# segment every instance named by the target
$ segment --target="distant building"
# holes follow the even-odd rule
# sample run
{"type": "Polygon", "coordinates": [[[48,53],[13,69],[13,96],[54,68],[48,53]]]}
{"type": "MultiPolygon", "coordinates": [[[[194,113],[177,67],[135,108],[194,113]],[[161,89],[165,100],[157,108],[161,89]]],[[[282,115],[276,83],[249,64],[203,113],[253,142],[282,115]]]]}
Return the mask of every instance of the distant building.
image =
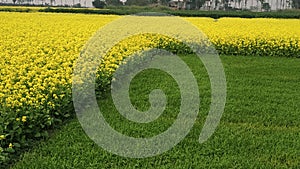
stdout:
{"type": "MultiPolygon", "coordinates": [[[[238,10],[239,9],[248,9],[254,11],[263,11],[262,8],[263,4],[261,4],[259,0],[206,0],[203,5],[200,9],[205,10],[217,10],[234,9],[238,10]]],[[[292,0],[266,0],[263,2],[267,4],[270,6],[270,10],[274,10],[291,9],[292,7],[292,0]]]]}

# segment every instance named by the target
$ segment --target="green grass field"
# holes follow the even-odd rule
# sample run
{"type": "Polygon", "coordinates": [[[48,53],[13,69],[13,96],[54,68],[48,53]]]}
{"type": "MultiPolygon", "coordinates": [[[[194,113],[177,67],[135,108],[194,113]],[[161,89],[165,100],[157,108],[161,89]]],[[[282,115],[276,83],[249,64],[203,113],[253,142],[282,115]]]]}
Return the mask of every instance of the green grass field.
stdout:
{"type": "MultiPolygon", "coordinates": [[[[197,121],[187,137],[171,150],[158,156],[141,159],[124,158],[107,152],[97,145],[86,136],[77,119],[71,120],[59,130],[55,131],[47,141],[39,143],[31,150],[23,154],[20,160],[12,168],[16,169],[47,168],[51,169],[76,168],[82,169],[99,168],[220,168],[300,168],[300,60],[293,58],[259,57],[227,56],[220,56],[225,69],[227,84],[227,101],[221,122],[213,136],[205,143],[199,144],[198,139],[208,111],[210,102],[210,85],[207,73],[198,58],[190,55],[181,57],[190,67],[198,80],[201,97],[201,106],[197,121]]],[[[131,85],[131,101],[137,109],[142,110],[149,108],[148,95],[151,90],[159,88],[165,91],[168,99],[167,108],[161,117],[155,121],[145,125],[130,122],[117,113],[107,92],[107,98],[99,100],[99,105],[110,125],[118,131],[134,137],[147,137],[155,135],[165,130],[174,122],[180,106],[180,94],[176,84],[170,76],[157,70],[148,70],[135,77],[131,85]]]]}

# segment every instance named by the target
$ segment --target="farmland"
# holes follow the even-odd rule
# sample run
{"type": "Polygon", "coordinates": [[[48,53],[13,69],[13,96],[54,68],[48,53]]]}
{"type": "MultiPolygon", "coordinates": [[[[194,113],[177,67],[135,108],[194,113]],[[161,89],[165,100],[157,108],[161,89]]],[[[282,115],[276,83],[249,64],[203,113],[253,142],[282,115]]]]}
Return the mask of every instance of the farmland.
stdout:
{"type": "MultiPolygon", "coordinates": [[[[72,90],[71,92],[73,67],[76,60],[87,41],[99,28],[121,17],[112,15],[53,14],[45,13],[0,13],[1,38],[0,43],[0,131],[0,162],[4,162],[32,144],[36,140],[48,137],[48,130],[60,125],[67,119],[74,115],[72,105],[72,90]]],[[[294,131],[298,131],[296,118],[299,118],[299,103],[291,101],[291,96],[298,97],[299,88],[296,84],[299,79],[298,71],[300,52],[300,21],[296,19],[256,19],[222,18],[217,20],[209,18],[184,18],[205,33],[217,50],[222,55],[233,55],[239,58],[229,57],[224,59],[230,77],[237,81],[233,77],[230,58],[234,67],[241,71],[238,67],[243,65],[243,59],[254,65],[247,73],[253,74],[271,71],[272,65],[283,66],[282,70],[278,67],[277,72],[282,79],[270,79],[270,85],[279,85],[274,81],[281,80],[290,81],[283,87],[288,93],[295,91],[294,95],[284,95],[294,107],[283,105],[280,113],[275,115],[283,121],[276,121],[267,114],[249,117],[239,122],[237,114],[230,120],[230,125],[247,122],[259,117],[271,120],[271,122],[260,120],[258,126],[265,125],[272,125],[271,129],[277,130],[276,126],[291,126],[290,134],[294,136],[294,131]],[[292,116],[285,121],[283,111],[292,116]],[[290,66],[293,73],[285,76],[282,72],[288,73],[290,66]],[[269,65],[270,69],[259,70],[269,65]],[[241,56],[248,56],[247,60],[241,56]],[[273,126],[272,118],[275,126],[273,126]]],[[[102,65],[105,78],[110,79],[117,66],[110,66],[120,64],[123,59],[139,49],[146,47],[159,47],[172,50],[180,42],[169,43],[165,45],[157,44],[157,39],[161,39],[157,35],[145,36],[141,35],[122,42],[107,55],[106,60],[102,65]]],[[[243,80],[238,88],[240,91],[239,96],[243,91],[243,87],[248,88],[253,87],[243,80]]],[[[297,157],[288,153],[286,157],[291,166],[297,165],[293,158],[297,157]]],[[[236,110],[237,103],[231,104],[228,111],[236,110]]],[[[268,105],[264,113],[269,113],[272,106],[268,105]]],[[[248,83],[254,83],[255,76],[249,79],[248,83]]],[[[299,142],[292,142],[295,146],[299,148],[299,142]]],[[[241,98],[228,101],[238,102],[241,98]]],[[[266,78],[262,85],[266,85],[268,81],[266,78]]],[[[241,109],[244,113],[250,110],[241,109]]],[[[278,86],[274,90],[281,90],[278,86]]],[[[262,99],[264,93],[258,97],[262,99]]],[[[288,167],[288,163],[281,166],[288,167]]],[[[258,79],[263,78],[257,74],[258,79]]],[[[277,76],[276,73],[269,76],[277,76]]],[[[264,107],[260,103],[258,107],[264,107]]],[[[248,107],[249,109],[257,107],[248,107]]]]}

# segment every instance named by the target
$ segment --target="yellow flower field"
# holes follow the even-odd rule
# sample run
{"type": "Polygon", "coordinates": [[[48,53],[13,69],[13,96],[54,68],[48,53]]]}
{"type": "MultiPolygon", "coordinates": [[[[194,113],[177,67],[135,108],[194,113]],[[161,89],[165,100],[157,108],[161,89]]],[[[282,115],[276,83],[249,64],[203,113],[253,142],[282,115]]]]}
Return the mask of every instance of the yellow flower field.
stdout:
{"type": "Polygon", "coordinates": [[[50,107],[55,107],[51,100],[52,98],[59,99],[70,93],[70,88],[65,86],[69,86],[71,82],[72,66],[74,61],[79,55],[81,49],[89,38],[96,31],[102,26],[117,18],[116,16],[102,16],[100,19],[99,16],[71,15],[39,14],[18,14],[2,13],[0,48],[0,65],[1,73],[0,90],[1,88],[0,98],[5,106],[13,108],[27,105],[37,107],[46,104],[50,107]]]}
{"type": "Polygon", "coordinates": [[[296,57],[300,57],[300,19],[270,19],[260,18],[256,19],[234,18],[223,18],[216,20],[209,18],[187,18],[186,20],[192,23],[196,26],[207,35],[218,51],[223,54],[257,55],[266,56],[277,56],[296,57]]]}
{"type": "Polygon", "coordinates": [[[0,13],[1,17],[0,28],[0,71],[0,136],[1,140],[0,145],[0,163],[8,158],[2,154],[15,152],[19,146],[12,147],[11,145],[24,145],[30,137],[43,137],[47,134],[44,130],[60,122],[62,118],[69,115],[70,113],[66,106],[71,104],[71,78],[74,60],[79,56],[80,51],[90,37],[102,26],[119,17],[117,16],[74,15],[66,15],[30,13],[0,13]]]}
{"type": "MultiPolygon", "coordinates": [[[[26,143],[29,138],[42,137],[48,135],[44,131],[70,115],[72,77],[73,65],[88,39],[100,28],[106,24],[120,17],[107,15],[58,14],[40,13],[0,13],[0,103],[0,164],[7,159],[7,153],[13,153],[26,143]]],[[[252,19],[222,18],[217,21],[209,18],[184,18],[195,25],[206,34],[221,54],[261,55],[272,56],[279,56],[300,57],[300,20],[268,19],[252,19]]],[[[109,78],[123,58],[146,46],[154,47],[162,44],[158,44],[162,38],[156,35],[145,35],[134,37],[117,45],[105,59],[102,65],[105,78],[109,78]]],[[[172,49],[172,45],[180,44],[176,42],[159,46],[163,48],[172,49]]]]}

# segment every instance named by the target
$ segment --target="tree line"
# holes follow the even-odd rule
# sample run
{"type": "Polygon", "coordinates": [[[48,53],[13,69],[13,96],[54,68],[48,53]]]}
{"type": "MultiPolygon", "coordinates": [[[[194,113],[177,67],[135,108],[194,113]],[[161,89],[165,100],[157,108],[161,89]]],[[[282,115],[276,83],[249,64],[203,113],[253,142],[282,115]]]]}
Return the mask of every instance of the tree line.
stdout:
{"type": "Polygon", "coordinates": [[[179,0],[97,0],[103,2],[103,4],[110,6],[121,6],[123,5],[130,6],[134,5],[139,6],[156,5],[165,6],[170,6],[172,3],[172,1],[177,5],[176,7],[186,8],[193,9],[198,9],[205,6],[211,7],[212,10],[216,10],[216,8],[221,6],[223,10],[224,9],[228,9],[237,8],[242,9],[243,7],[245,8],[248,6],[256,7],[255,6],[254,4],[259,5],[263,8],[266,9],[270,9],[271,7],[270,8],[271,3],[274,3],[275,9],[287,9],[291,8],[300,9],[300,0],[180,0],[177,3],[175,2],[179,0]]]}

